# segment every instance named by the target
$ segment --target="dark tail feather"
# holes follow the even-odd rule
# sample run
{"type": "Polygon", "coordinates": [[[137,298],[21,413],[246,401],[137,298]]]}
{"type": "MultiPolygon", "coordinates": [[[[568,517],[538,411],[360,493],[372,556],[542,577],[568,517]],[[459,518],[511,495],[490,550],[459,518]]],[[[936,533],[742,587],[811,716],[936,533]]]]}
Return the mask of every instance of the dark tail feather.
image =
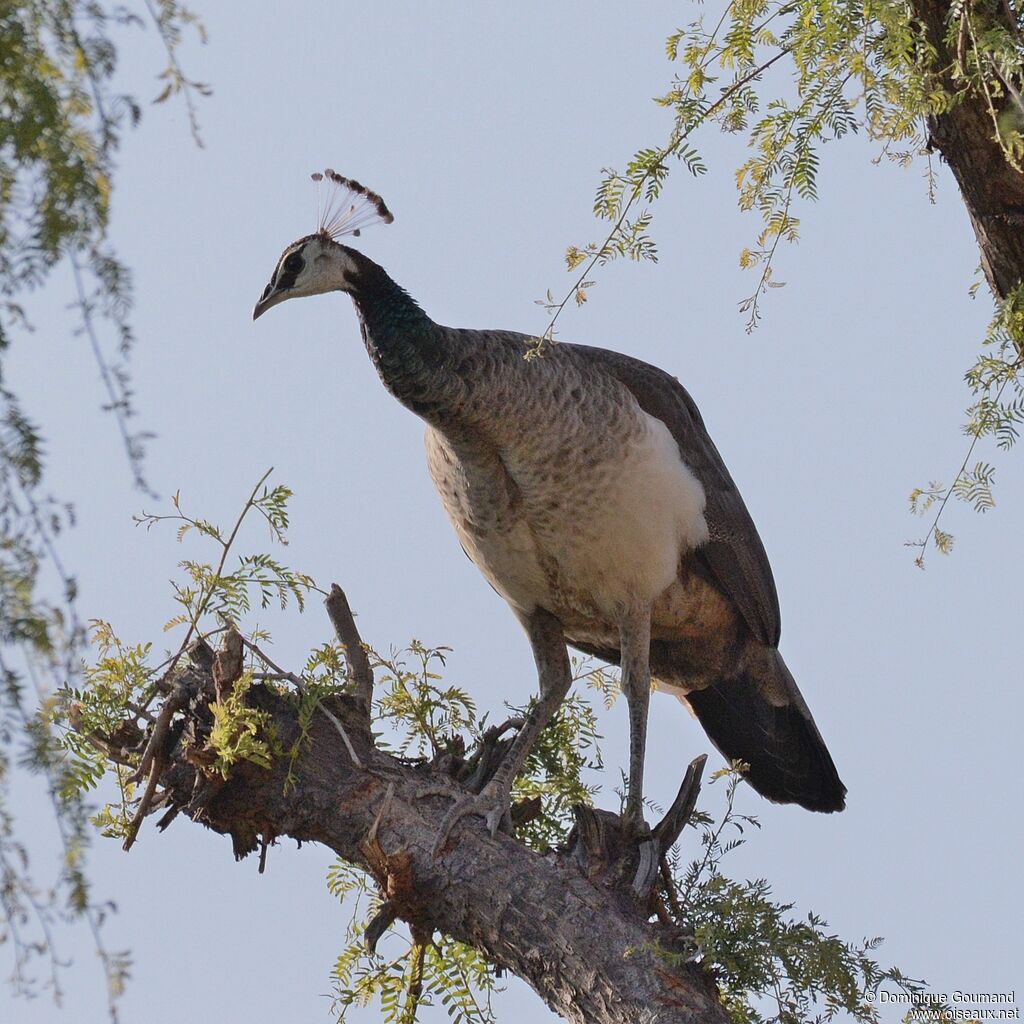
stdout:
{"type": "Polygon", "coordinates": [[[688,693],[686,699],[714,744],[728,760],[743,760],[751,766],[745,777],[762,796],[779,803],[796,803],[811,811],[834,812],[844,809],[846,789],[791,674],[777,651],[763,648],[767,660],[752,659],[755,663],[734,677],[720,681],[704,689],[688,693]]]}

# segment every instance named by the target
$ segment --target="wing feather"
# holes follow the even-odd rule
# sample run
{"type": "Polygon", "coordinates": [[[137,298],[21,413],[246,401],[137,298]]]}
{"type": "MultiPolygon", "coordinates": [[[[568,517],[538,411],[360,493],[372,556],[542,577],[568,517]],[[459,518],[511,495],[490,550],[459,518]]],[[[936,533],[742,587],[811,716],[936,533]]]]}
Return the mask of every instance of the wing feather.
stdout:
{"type": "Polygon", "coordinates": [[[752,634],[760,641],[774,647],[779,643],[781,629],[778,597],[771,569],[763,545],[743,500],[704,424],[696,404],[677,379],[654,366],[616,352],[587,346],[567,346],[579,351],[590,364],[598,366],[614,377],[631,392],[643,410],[666,424],[678,445],[682,459],[703,485],[706,497],[705,514],[711,538],[695,552],[694,556],[702,560],[715,580],[736,606],[752,634]]]}

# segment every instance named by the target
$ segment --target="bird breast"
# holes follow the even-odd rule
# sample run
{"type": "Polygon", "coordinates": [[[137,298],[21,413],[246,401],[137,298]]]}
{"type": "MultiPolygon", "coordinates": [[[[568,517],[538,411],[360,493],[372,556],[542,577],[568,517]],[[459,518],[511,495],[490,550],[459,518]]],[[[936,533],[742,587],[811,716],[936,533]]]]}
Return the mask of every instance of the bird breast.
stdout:
{"type": "Polygon", "coordinates": [[[642,411],[631,394],[617,383],[603,380],[600,387],[539,389],[531,402],[508,403],[494,418],[502,424],[499,429],[459,432],[427,427],[427,450],[430,473],[464,549],[495,589],[522,615],[542,606],[557,615],[565,626],[614,631],[626,607],[652,602],[676,580],[682,554],[707,540],[704,488],[683,460],[666,424],[642,411]]]}

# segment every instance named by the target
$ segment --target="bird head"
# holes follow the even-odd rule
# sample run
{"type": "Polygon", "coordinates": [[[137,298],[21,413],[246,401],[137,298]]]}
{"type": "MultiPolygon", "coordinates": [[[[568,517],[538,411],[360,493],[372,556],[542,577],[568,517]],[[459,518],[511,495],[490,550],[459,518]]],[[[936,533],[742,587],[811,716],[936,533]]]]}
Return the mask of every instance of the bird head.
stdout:
{"type": "Polygon", "coordinates": [[[342,236],[358,236],[363,228],[375,223],[392,223],[393,216],[379,196],[352,179],[348,179],[329,169],[311,176],[319,184],[326,181],[329,191],[326,203],[320,204],[319,226],[317,231],[290,244],[281,255],[269,282],[253,311],[254,321],[271,307],[291,298],[302,297],[333,291],[349,291],[356,272],[356,252],[336,241],[342,236]]]}
{"type": "Polygon", "coordinates": [[[295,241],[284,250],[263,293],[253,310],[253,320],[257,319],[268,309],[288,299],[309,296],[337,290],[346,291],[346,268],[351,272],[353,264],[345,248],[320,232],[295,241]]]}

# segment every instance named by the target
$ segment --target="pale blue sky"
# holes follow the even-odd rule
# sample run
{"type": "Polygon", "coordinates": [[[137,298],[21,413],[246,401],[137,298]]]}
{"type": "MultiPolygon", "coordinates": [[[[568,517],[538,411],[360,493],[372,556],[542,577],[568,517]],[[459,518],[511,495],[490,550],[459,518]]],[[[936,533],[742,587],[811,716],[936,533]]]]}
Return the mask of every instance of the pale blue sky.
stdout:
{"type": "MultiPolygon", "coordinates": [[[[147,109],[144,127],[126,142],[115,194],[114,242],[136,272],[138,348],[132,364],[142,425],[158,433],[147,462],[152,485],[209,517],[228,519],[266,466],[295,490],[290,563],[347,589],[366,639],[381,648],[416,638],[453,647],[448,678],[472,690],[484,709],[526,699],[536,686],[530,650],[517,622],[459,550],[425,473],[420,423],[384,393],[363,350],[349,299],[339,295],[283,306],[253,325],[249,316],[283,246],[316,226],[311,171],[329,165],[378,189],[396,215],[394,225],[366,232],[360,243],[443,324],[539,331],[546,321],[533,299],[566,286],[564,247],[599,237],[589,209],[599,170],[664,137],[668,116],[649,101],[671,77],[662,42],[693,8],[653,1],[634,17],[621,5],[516,3],[200,5],[211,43],[185,50],[187,70],[215,87],[200,109],[206,149],[191,146],[181,106],[147,109]]],[[[998,456],[998,508],[983,519],[954,506],[945,525],[957,535],[957,553],[917,571],[903,542],[926,528],[905,511],[908,490],[929,478],[950,479],[964,456],[962,375],[978,347],[990,305],[967,294],[979,258],[950,174],[940,166],[938,204],[929,206],[921,168],[871,166],[872,147],[858,139],[827,149],[819,205],[805,211],[802,244],[782,251],[762,327],[750,338],[736,304],[755,284],[736,259],[759,225],[737,211],[731,175],[742,154],[737,139],[698,138],[710,173],[699,181],[676,173],[657,212],[658,266],[616,265],[600,273],[589,305],[562,318],[562,338],[623,350],[669,369],[690,389],[754,516],[774,567],[783,609],[783,648],[850,790],[846,813],[820,817],[743,793],[742,810],[760,816],[765,831],[733,860],[734,873],[771,878],[780,896],[823,915],[842,936],[885,935],[881,957],[943,990],[1019,990],[1020,718],[1019,598],[1024,472],[1018,455],[998,456]]],[[[327,1019],[332,959],[340,949],[347,915],[325,891],[326,850],[272,849],[266,876],[232,860],[229,842],[180,819],[162,838],[148,827],[130,856],[100,840],[91,859],[96,894],[119,903],[107,940],[136,956],[125,1021],[327,1019]]],[[[64,538],[65,559],[79,571],[82,613],[111,620],[125,639],[162,641],[160,627],[173,611],[166,582],[183,553],[170,531],[136,531],[131,513],[156,504],[134,493],[85,343],[70,336],[70,279],[60,272],[30,306],[41,329],[13,352],[9,380],[48,430],[51,484],[77,504],[79,526],[64,538]]],[[[655,695],[648,758],[649,796],[668,801],[688,760],[711,745],[675,699],[655,695]]],[[[103,1018],[102,982],[83,935],[61,937],[74,961],[63,1015],[44,999],[16,1003],[0,988],[0,1019],[26,1024],[103,1018]]],[[[293,665],[329,631],[316,608],[301,619],[272,617],[278,660],[293,665]]],[[[124,82],[145,95],[161,57],[151,32],[125,49],[124,82]]],[[[52,825],[35,792],[20,801],[41,864],[53,863],[52,825]]],[[[625,711],[601,714],[611,781],[626,758],[625,711]]],[[[513,980],[501,1002],[504,1021],[547,1018],[537,997],[513,980]]]]}

